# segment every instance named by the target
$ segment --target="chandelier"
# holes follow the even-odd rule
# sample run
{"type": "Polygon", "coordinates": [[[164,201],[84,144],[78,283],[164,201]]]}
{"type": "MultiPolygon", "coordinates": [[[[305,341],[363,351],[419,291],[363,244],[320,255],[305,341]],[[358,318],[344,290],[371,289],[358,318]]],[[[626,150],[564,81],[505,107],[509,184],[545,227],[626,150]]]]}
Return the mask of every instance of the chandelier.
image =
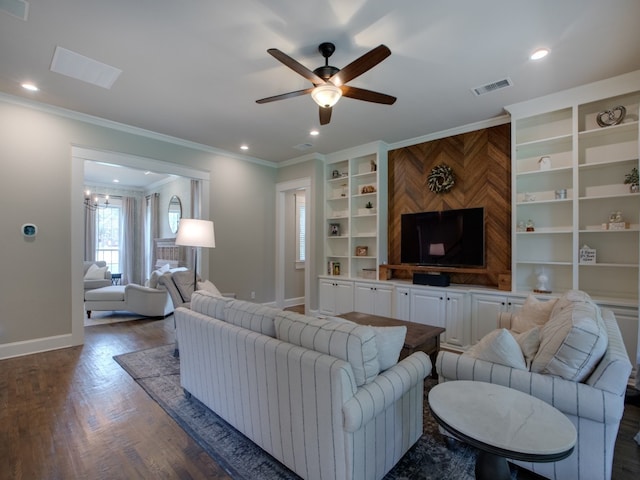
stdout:
{"type": "Polygon", "coordinates": [[[97,210],[99,208],[105,208],[109,206],[109,195],[96,194],[92,196],[90,190],[86,190],[84,197],[84,205],[86,209],[93,211],[97,210]],[[100,204],[100,198],[104,198],[103,204],[100,204]]]}

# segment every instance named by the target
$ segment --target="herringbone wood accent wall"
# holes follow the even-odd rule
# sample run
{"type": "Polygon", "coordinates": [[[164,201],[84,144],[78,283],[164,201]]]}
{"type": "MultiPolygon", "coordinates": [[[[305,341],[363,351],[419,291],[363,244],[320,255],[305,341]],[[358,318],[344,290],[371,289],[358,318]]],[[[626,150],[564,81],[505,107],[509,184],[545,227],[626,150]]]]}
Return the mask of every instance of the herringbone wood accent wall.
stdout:
{"type": "Polygon", "coordinates": [[[498,274],[509,272],[511,264],[511,186],[510,123],[394,150],[389,152],[388,252],[390,264],[400,264],[400,216],[404,213],[484,206],[486,225],[486,275],[451,273],[451,282],[456,283],[498,286],[498,274]],[[440,164],[446,164],[453,169],[456,180],[453,189],[443,194],[436,194],[430,191],[427,185],[427,177],[432,168],[440,164]]]}

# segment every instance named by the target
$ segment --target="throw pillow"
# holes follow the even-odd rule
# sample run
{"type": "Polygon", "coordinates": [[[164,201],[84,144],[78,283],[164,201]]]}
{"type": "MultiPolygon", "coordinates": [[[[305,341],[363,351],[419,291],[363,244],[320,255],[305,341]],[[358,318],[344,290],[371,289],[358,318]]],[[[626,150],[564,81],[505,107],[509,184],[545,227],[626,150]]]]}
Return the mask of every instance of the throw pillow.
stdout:
{"type": "Polygon", "coordinates": [[[529,369],[534,358],[540,346],[540,327],[535,327],[525,332],[517,334],[513,332],[512,333],[518,344],[519,345],[524,356],[527,368],[529,369]]]}
{"type": "Polygon", "coordinates": [[[338,322],[330,320],[314,318],[288,311],[281,311],[275,318],[276,337],[280,340],[333,356],[351,364],[357,386],[369,383],[377,376],[380,371],[375,333],[371,327],[358,325],[354,323],[338,322]]]}
{"type": "Polygon", "coordinates": [[[376,343],[378,351],[378,359],[380,367],[380,371],[384,371],[398,363],[399,356],[404,345],[407,330],[406,326],[377,327],[371,326],[376,335],[376,343]]]}
{"type": "Polygon", "coordinates": [[[197,284],[198,290],[204,290],[208,292],[218,296],[222,296],[222,295],[215,285],[210,281],[209,280],[205,280],[203,281],[199,281],[197,284]]]}
{"type": "MultiPolygon", "coordinates": [[[[370,326],[374,331],[376,335],[376,343],[378,351],[378,359],[380,367],[380,371],[386,370],[397,363],[406,338],[406,326],[400,326],[380,327],[370,326]]],[[[357,325],[355,322],[339,317],[327,317],[332,321],[352,324],[357,325]]]]}
{"type": "Polygon", "coordinates": [[[511,330],[516,333],[522,333],[527,331],[534,327],[544,325],[549,319],[553,308],[557,301],[556,298],[545,301],[541,301],[532,295],[529,295],[524,304],[518,313],[514,315],[511,326],[511,330]]]}
{"type": "Polygon", "coordinates": [[[525,360],[521,349],[514,337],[505,328],[497,329],[483,337],[482,339],[463,354],[474,358],[522,370],[527,370],[525,360]]]}
{"type": "Polygon", "coordinates": [[[158,282],[160,278],[163,274],[160,270],[155,270],[153,271],[152,271],[148,282],[148,286],[151,288],[157,289],[158,287],[158,282]]]}
{"type": "Polygon", "coordinates": [[[604,354],[608,343],[608,339],[599,307],[583,296],[576,296],[571,292],[558,301],[559,305],[554,311],[551,319],[541,328],[541,340],[540,347],[531,365],[532,372],[554,375],[571,381],[582,382],[589,376],[604,354]]]}
{"type": "Polygon", "coordinates": [[[105,274],[108,267],[99,267],[95,264],[92,264],[88,269],[84,277],[85,280],[101,280],[105,279],[105,274]]]}

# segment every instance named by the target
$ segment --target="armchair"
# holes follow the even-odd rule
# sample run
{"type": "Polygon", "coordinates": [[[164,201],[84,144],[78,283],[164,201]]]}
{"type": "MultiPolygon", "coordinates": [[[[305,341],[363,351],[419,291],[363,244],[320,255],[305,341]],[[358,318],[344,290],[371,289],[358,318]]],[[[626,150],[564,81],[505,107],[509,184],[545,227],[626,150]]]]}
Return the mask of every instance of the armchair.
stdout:
{"type": "Polygon", "coordinates": [[[85,292],[88,290],[100,288],[112,285],[112,274],[108,269],[105,261],[84,261],[84,288],[85,292]],[[95,265],[95,267],[91,266],[95,265]]]}

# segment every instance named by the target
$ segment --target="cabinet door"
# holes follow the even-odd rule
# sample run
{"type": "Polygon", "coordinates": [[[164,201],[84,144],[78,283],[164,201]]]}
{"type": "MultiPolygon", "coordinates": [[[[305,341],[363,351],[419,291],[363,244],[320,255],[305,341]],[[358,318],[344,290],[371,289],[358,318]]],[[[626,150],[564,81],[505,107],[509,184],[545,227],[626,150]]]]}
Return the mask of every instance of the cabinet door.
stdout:
{"type": "Polygon", "coordinates": [[[385,286],[377,286],[375,292],[375,315],[387,317],[392,317],[392,310],[393,288],[385,286]]]}
{"type": "Polygon", "coordinates": [[[396,288],[395,301],[395,318],[406,321],[411,321],[411,311],[410,288],[396,288]]]}
{"type": "Polygon", "coordinates": [[[354,309],[353,282],[336,281],[335,284],[335,307],[334,314],[337,315],[345,313],[352,312],[354,309]]]}
{"type": "Polygon", "coordinates": [[[444,334],[444,341],[449,344],[461,347],[469,343],[467,331],[468,331],[466,317],[467,307],[466,309],[467,296],[464,294],[447,294],[445,302],[445,326],[446,330],[444,334]]]}
{"type": "Polygon", "coordinates": [[[361,283],[355,283],[354,288],[354,310],[357,312],[369,314],[375,314],[375,292],[373,284],[361,283]]]}
{"type": "Polygon", "coordinates": [[[476,343],[487,334],[499,327],[498,319],[499,313],[507,311],[507,298],[503,295],[472,294],[471,317],[471,326],[472,344],[476,343]]]}
{"type": "Polygon", "coordinates": [[[410,321],[418,323],[446,328],[445,319],[445,297],[444,293],[436,291],[420,290],[411,290],[411,317],[410,321]]]}
{"type": "Polygon", "coordinates": [[[334,284],[335,282],[322,279],[319,283],[319,309],[320,313],[328,315],[335,315],[335,289],[334,284]]]}
{"type": "MultiPolygon", "coordinates": [[[[638,309],[631,307],[623,307],[612,305],[600,304],[600,307],[612,310],[614,314],[623,339],[624,344],[630,359],[632,365],[635,371],[640,360],[640,354],[638,351],[639,331],[638,333],[639,325],[638,309]]],[[[636,378],[639,373],[636,370],[636,378]]]]}

